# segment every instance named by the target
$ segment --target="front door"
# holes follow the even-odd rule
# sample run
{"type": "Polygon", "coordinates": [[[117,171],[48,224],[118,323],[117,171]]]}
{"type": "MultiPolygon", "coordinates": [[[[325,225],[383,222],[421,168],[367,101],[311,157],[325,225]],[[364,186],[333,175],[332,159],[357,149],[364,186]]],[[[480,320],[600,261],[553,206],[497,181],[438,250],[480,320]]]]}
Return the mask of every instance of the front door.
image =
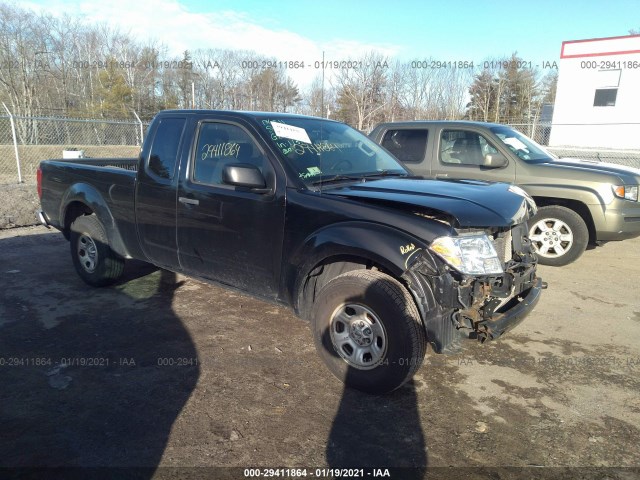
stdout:
{"type": "Polygon", "coordinates": [[[275,169],[267,157],[266,152],[244,126],[233,123],[205,121],[199,124],[196,139],[186,174],[182,176],[178,193],[177,234],[180,264],[185,271],[221,282],[259,295],[276,298],[278,289],[285,212],[283,191],[278,192],[275,177],[275,169]],[[265,177],[269,192],[253,192],[245,189],[224,184],[222,178],[223,167],[234,163],[251,164],[257,166],[265,177]]]}
{"type": "Polygon", "coordinates": [[[494,144],[479,132],[471,129],[457,128],[441,129],[435,156],[432,163],[432,177],[447,179],[472,179],[505,182],[515,182],[515,164],[511,159],[505,167],[495,168],[483,166],[485,155],[496,155],[499,151],[494,144]]]}

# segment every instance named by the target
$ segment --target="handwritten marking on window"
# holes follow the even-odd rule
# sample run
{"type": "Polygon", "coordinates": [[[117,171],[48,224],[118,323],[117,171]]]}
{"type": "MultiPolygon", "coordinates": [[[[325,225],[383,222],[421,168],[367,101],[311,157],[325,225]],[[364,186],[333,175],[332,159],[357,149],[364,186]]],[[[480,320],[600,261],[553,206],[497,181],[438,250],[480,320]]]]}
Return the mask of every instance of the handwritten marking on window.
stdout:
{"type": "Polygon", "coordinates": [[[233,157],[237,158],[239,153],[240,147],[239,143],[225,142],[224,143],[212,144],[205,144],[202,148],[202,159],[220,157],[233,157]]]}
{"type": "Polygon", "coordinates": [[[334,143],[325,142],[313,143],[300,143],[296,141],[288,141],[286,142],[280,141],[276,143],[285,155],[294,152],[298,155],[303,155],[308,154],[315,155],[319,155],[324,152],[342,151],[342,145],[334,143]]]}

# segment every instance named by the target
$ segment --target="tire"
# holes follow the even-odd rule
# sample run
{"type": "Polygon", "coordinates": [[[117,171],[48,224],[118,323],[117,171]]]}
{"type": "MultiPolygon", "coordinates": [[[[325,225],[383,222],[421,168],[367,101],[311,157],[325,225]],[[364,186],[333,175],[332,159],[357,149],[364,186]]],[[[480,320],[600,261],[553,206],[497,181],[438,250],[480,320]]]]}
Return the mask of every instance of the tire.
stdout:
{"type": "Polygon", "coordinates": [[[84,282],[95,287],[110,285],[119,279],[124,269],[124,259],[110,248],[105,230],[95,214],[81,216],[75,219],[70,228],[70,250],[75,269],[84,282]]]}
{"type": "Polygon", "coordinates": [[[543,265],[556,266],[562,266],[571,263],[580,257],[587,247],[589,236],[587,225],[581,216],[571,209],[560,206],[545,206],[539,208],[537,213],[529,222],[529,237],[538,256],[539,263],[543,265]]]}
{"type": "Polygon", "coordinates": [[[331,372],[347,386],[372,394],[383,394],[393,391],[408,381],[421,366],[426,350],[426,335],[414,300],[401,283],[386,274],[370,270],[357,270],[347,272],[335,278],[322,288],[315,301],[312,314],[315,345],[320,356],[331,372]]]}

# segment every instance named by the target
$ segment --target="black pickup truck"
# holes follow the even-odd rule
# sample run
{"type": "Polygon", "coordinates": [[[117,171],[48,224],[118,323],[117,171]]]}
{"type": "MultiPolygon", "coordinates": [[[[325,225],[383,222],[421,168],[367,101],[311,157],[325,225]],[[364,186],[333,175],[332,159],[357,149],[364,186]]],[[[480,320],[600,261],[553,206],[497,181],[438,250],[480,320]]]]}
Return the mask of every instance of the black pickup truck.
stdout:
{"type": "Polygon", "coordinates": [[[345,124],[319,118],[271,113],[182,110],[160,112],[151,123],[139,159],[49,160],[41,162],[38,178],[42,223],[59,229],[70,241],[71,256],[79,276],[91,286],[109,285],[120,277],[125,259],[141,259],[163,268],[232,287],[265,299],[291,306],[299,316],[312,320],[317,350],[329,369],[349,386],[373,393],[390,392],[412,377],[423,361],[427,343],[438,353],[458,352],[462,338],[495,339],[521,321],[537,304],[543,284],[536,276],[537,259],[527,238],[526,220],[535,213],[535,203],[521,190],[508,184],[477,181],[433,181],[413,176],[389,154],[365,136],[345,124]]]}

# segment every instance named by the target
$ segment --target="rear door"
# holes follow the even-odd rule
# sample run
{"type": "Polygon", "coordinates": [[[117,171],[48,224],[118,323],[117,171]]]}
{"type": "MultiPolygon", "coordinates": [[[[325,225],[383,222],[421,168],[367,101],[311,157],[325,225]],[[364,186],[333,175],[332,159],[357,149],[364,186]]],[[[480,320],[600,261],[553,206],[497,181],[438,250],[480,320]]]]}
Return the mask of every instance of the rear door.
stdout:
{"type": "Polygon", "coordinates": [[[270,160],[268,150],[258,137],[254,136],[248,126],[230,121],[204,121],[199,122],[189,161],[189,167],[181,179],[179,186],[177,216],[177,233],[180,263],[184,271],[211,279],[263,296],[275,298],[277,294],[280,269],[285,210],[284,195],[284,181],[276,183],[276,173],[280,167],[274,159],[270,160]],[[222,180],[222,173],[226,165],[238,163],[250,164],[259,168],[265,178],[269,192],[257,192],[224,184],[222,180]]]}
{"type": "Polygon", "coordinates": [[[383,134],[379,144],[386,149],[407,167],[417,175],[431,176],[431,166],[429,160],[432,156],[427,154],[430,147],[429,140],[429,129],[422,127],[417,128],[411,127],[404,127],[400,128],[389,128],[383,134]]]}
{"type": "Polygon", "coordinates": [[[493,142],[481,130],[456,126],[448,127],[440,127],[437,133],[432,164],[432,176],[436,178],[473,179],[493,181],[514,182],[516,169],[513,160],[509,159],[506,167],[494,168],[483,166],[485,155],[494,155],[500,151],[493,142]]]}
{"type": "Polygon", "coordinates": [[[178,268],[176,233],[177,168],[183,148],[186,116],[166,116],[153,124],[153,128],[148,134],[149,141],[142,152],[142,161],[137,176],[136,199],[135,205],[137,229],[141,247],[147,258],[157,265],[173,268],[178,268]]]}

